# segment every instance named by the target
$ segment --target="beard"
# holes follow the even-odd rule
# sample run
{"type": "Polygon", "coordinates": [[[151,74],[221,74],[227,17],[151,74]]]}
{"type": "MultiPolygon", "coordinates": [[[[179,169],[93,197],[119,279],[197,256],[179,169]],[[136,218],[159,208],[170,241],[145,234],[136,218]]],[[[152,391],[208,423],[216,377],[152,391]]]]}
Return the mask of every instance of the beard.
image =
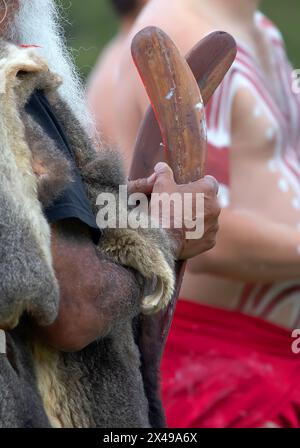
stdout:
{"type": "Polygon", "coordinates": [[[83,86],[72,58],[65,43],[64,32],[60,22],[61,16],[59,7],[55,4],[54,0],[6,0],[7,6],[12,9],[10,17],[1,33],[2,37],[6,38],[16,44],[35,44],[41,46],[38,50],[41,55],[45,58],[51,71],[60,75],[63,79],[63,83],[59,88],[59,92],[86,131],[95,137],[96,133],[94,123],[86,105],[83,86]]]}

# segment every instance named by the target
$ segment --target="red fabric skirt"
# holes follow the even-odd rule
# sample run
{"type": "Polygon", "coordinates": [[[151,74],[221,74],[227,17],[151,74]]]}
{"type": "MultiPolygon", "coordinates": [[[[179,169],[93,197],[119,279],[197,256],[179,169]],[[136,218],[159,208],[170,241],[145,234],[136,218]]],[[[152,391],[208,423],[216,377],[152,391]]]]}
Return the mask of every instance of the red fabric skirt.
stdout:
{"type": "Polygon", "coordinates": [[[257,318],[247,316],[238,312],[233,312],[210,307],[186,301],[180,300],[178,304],[162,363],[162,395],[169,427],[184,428],[240,428],[261,427],[272,424],[282,427],[300,427],[300,355],[293,354],[291,331],[281,328],[257,318]]]}

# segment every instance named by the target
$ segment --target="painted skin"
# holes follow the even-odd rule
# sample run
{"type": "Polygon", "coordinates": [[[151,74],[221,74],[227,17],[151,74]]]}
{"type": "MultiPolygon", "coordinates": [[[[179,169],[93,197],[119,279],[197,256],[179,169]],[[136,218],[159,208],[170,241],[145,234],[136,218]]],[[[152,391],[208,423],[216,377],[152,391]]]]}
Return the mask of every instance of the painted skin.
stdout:
{"type": "Polygon", "coordinates": [[[300,113],[299,99],[290,91],[284,99],[281,94],[283,87],[279,72],[274,69],[275,47],[270,44],[270,35],[278,33],[274,27],[265,27],[264,18],[259,26],[254,14],[260,1],[250,0],[241,4],[239,0],[223,1],[174,0],[170,9],[168,0],[152,0],[138,18],[124,47],[122,60],[114,63],[115,86],[112,104],[115,108],[112,134],[123,151],[129,169],[134,143],[141,120],[148,105],[148,100],[131,60],[130,51],[130,41],[137,31],[150,24],[161,27],[175,42],[183,54],[187,53],[193,45],[211,31],[221,29],[233,34],[242,45],[250,49],[252,58],[250,71],[258,71],[265,90],[264,95],[272,98],[274,108],[284,109],[293,119],[288,126],[277,115],[273,116],[263,97],[236,75],[234,85],[235,91],[230,108],[226,109],[230,142],[224,156],[227,164],[221,172],[216,173],[215,168],[207,172],[216,175],[221,182],[224,176],[230,179],[230,198],[228,186],[224,181],[220,198],[226,207],[221,216],[217,245],[213,250],[191,261],[183,283],[182,297],[222,308],[241,309],[241,296],[250,283],[255,285],[254,298],[258,295],[260,306],[255,308],[251,302],[242,311],[262,317],[285,327],[293,327],[300,316],[299,285],[300,260],[299,251],[300,240],[299,223],[300,219],[299,172],[299,160],[295,157],[299,148],[299,141],[294,136],[298,126],[297,117],[300,113]],[[269,300],[278,297],[282,297],[275,308],[269,309],[269,300]],[[286,164],[292,162],[298,174],[292,175],[286,164]],[[263,288],[267,286],[269,295],[265,295],[263,288]],[[286,155],[291,162],[282,162],[286,155]]]}

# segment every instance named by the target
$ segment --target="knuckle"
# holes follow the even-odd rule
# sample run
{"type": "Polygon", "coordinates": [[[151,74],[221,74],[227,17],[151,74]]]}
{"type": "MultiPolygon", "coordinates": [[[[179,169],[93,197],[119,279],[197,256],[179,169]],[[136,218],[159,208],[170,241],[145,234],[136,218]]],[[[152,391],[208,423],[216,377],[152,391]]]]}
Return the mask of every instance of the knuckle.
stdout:
{"type": "Polygon", "coordinates": [[[128,189],[130,193],[134,193],[138,191],[140,189],[141,181],[140,179],[136,179],[136,180],[130,182],[129,187],[128,189]]]}
{"type": "Polygon", "coordinates": [[[209,228],[208,232],[211,237],[215,237],[219,230],[219,226],[218,222],[216,222],[209,228]]]}
{"type": "Polygon", "coordinates": [[[214,232],[209,235],[208,234],[207,243],[207,250],[209,250],[213,248],[214,246],[215,248],[216,242],[216,233],[214,232]]]}
{"type": "Polygon", "coordinates": [[[206,222],[213,223],[218,223],[219,218],[221,211],[221,209],[216,205],[213,206],[205,209],[205,218],[206,222]]]}
{"type": "Polygon", "coordinates": [[[136,185],[136,189],[139,190],[143,189],[145,185],[145,179],[138,179],[136,185]]]}
{"type": "Polygon", "coordinates": [[[216,225],[215,223],[215,227],[214,225],[212,230],[214,238],[216,238],[216,236],[218,233],[220,228],[218,222],[216,225]]]}
{"type": "Polygon", "coordinates": [[[214,216],[215,214],[216,219],[218,219],[221,213],[221,206],[220,206],[218,201],[216,201],[213,212],[214,216]]]}
{"type": "Polygon", "coordinates": [[[217,239],[216,239],[218,231],[219,231],[219,226],[217,222],[216,224],[210,227],[205,234],[205,250],[209,250],[215,247],[216,245],[217,239]]]}
{"type": "Polygon", "coordinates": [[[216,238],[212,238],[210,241],[210,243],[208,249],[209,250],[213,249],[216,245],[216,238]]]}
{"type": "Polygon", "coordinates": [[[222,210],[219,202],[216,196],[208,200],[207,209],[207,214],[211,216],[212,219],[218,219],[219,215],[220,217],[221,210],[222,210]]]}

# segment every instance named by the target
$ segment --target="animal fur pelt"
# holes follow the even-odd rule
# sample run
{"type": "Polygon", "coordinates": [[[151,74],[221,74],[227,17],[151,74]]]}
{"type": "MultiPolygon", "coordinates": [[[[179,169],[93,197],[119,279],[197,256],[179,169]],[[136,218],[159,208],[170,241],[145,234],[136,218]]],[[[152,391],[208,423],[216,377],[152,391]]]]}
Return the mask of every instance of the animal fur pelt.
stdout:
{"type": "MultiPolygon", "coordinates": [[[[35,90],[43,91],[66,133],[93,209],[97,213],[96,199],[100,192],[113,192],[117,197],[119,184],[126,184],[119,158],[113,151],[97,151],[66,104],[61,100],[57,89],[61,82],[58,76],[50,72],[46,63],[38,54],[38,50],[18,47],[0,40],[0,290],[0,328],[6,329],[7,355],[0,355],[0,427],[149,427],[149,405],[140,371],[140,354],[134,339],[133,322],[141,312],[147,314],[155,313],[167,305],[172,295],[174,286],[174,265],[172,245],[163,231],[105,229],[97,249],[100,255],[133,270],[145,293],[138,305],[134,304],[126,316],[116,320],[115,327],[105,338],[98,340],[80,352],[67,354],[46,347],[31,334],[26,323],[26,314],[34,317],[40,325],[50,324],[57,316],[59,300],[59,288],[53,271],[50,244],[50,229],[43,213],[43,206],[49,205],[60,193],[72,175],[69,163],[39,126],[25,111],[25,105],[35,90]],[[35,158],[46,167],[49,175],[45,178],[36,176],[32,166],[35,158]],[[157,282],[154,292],[147,293],[154,278],[157,282]]],[[[127,206],[123,204],[124,214],[127,206]]]]}

